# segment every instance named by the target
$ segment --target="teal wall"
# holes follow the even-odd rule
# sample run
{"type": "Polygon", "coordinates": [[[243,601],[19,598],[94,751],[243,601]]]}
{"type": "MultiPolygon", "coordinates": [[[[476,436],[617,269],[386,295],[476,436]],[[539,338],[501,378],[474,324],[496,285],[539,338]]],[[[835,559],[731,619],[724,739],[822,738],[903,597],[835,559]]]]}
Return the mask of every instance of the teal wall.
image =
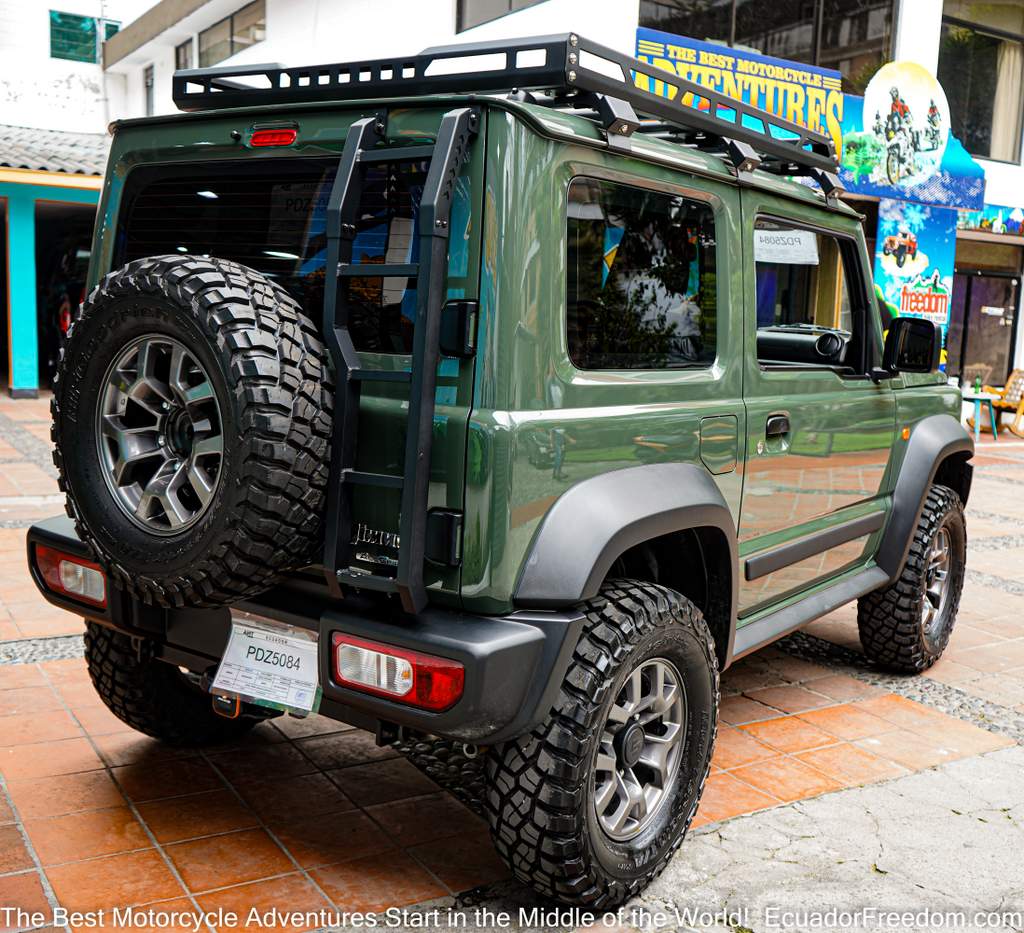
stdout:
{"type": "Polygon", "coordinates": [[[0,199],[6,200],[7,224],[8,315],[11,354],[10,365],[10,389],[15,392],[30,392],[38,389],[37,290],[35,252],[35,209],[37,201],[45,201],[96,205],[101,192],[94,190],[16,183],[0,183],[0,199]]]}

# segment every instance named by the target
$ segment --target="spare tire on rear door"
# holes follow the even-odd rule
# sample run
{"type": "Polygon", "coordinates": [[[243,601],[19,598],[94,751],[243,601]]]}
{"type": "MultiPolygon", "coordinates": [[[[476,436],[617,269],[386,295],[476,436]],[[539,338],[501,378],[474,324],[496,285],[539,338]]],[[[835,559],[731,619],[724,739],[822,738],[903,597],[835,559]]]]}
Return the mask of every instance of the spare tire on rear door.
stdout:
{"type": "Polygon", "coordinates": [[[287,293],[253,269],[220,259],[181,255],[139,259],[106,276],[87,299],[71,329],[54,384],[54,458],[78,533],[94,550],[116,584],[146,602],[166,606],[216,606],[266,590],[281,574],[318,559],[328,479],[332,398],[323,346],[313,323],[287,293]]]}

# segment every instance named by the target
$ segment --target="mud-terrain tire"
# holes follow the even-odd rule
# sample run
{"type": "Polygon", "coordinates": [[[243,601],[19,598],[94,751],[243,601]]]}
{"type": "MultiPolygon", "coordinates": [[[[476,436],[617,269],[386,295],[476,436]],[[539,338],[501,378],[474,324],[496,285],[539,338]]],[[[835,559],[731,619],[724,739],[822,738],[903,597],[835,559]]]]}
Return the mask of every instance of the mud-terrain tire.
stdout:
{"type": "Polygon", "coordinates": [[[719,676],[713,641],[703,617],[692,603],[665,587],[632,581],[612,581],[594,599],[580,606],[587,619],[552,711],[533,732],[488,751],[486,813],[496,849],[517,878],[541,894],[569,905],[605,909],[619,905],[639,892],[659,874],[682,842],[695,813],[708,775],[717,727],[719,676]],[[662,792],[645,817],[640,810],[633,827],[614,818],[632,799],[622,778],[646,793],[644,758],[650,756],[646,733],[640,761],[636,760],[635,730],[659,729],[667,724],[634,719],[633,710],[642,705],[658,676],[644,682],[645,672],[660,668],[664,674],[655,693],[665,701],[680,694],[678,741],[673,766],[662,772],[662,792]],[[664,691],[672,679],[677,689],[664,691]],[[607,785],[617,788],[606,796],[607,785]]]}
{"type": "Polygon", "coordinates": [[[220,259],[181,255],[137,260],[106,276],[88,297],[74,322],[54,382],[53,417],[54,460],[76,529],[117,586],[149,605],[212,607],[260,593],[285,573],[317,559],[328,478],[332,396],[324,349],[312,321],[289,295],[255,270],[220,259]]]}
{"type": "Polygon", "coordinates": [[[467,755],[463,744],[432,736],[409,737],[392,746],[420,771],[474,812],[483,815],[486,790],[485,757],[483,751],[472,757],[467,755]]]}
{"type": "Polygon", "coordinates": [[[870,593],[859,600],[857,620],[861,643],[867,657],[883,667],[896,672],[919,673],[931,667],[942,655],[954,627],[964,580],[967,538],[963,508],[957,493],[945,486],[933,485],[929,491],[901,574],[894,583],[870,593]],[[939,556],[944,549],[947,553],[945,577],[937,578],[943,564],[939,556]],[[935,597],[936,582],[942,582],[941,596],[935,597]],[[933,611],[926,609],[929,602],[933,611]]]}
{"type": "Polygon", "coordinates": [[[226,743],[235,740],[250,730],[260,720],[252,717],[225,718],[213,711],[210,695],[175,666],[153,658],[151,645],[146,639],[136,639],[87,620],[85,636],[85,656],[93,686],[108,709],[131,728],[171,745],[196,747],[226,743]]]}

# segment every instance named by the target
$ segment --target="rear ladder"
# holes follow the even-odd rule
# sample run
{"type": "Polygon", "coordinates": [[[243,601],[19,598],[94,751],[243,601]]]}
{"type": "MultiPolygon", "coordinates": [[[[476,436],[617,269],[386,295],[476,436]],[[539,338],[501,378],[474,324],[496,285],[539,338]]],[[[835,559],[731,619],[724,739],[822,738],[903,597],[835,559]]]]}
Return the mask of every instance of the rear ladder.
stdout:
{"type": "Polygon", "coordinates": [[[443,117],[433,146],[381,146],[386,130],[383,115],[356,120],[348,132],[329,199],[326,220],[327,243],[324,312],[324,335],[334,363],[336,382],[331,465],[323,561],[325,578],[332,594],[340,597],[344,586],[399,594],[405,612],[419,613],[427,604],[423,573],[428,529],[428,499],[437,369],[440,356],[440,323],[446,296],[449,224],[457,177],[479,125],[479,111],[469,107],[450,110],[443,117]],[[403,264],[353,263],[353,248],[367,167],[376,162],[430,159],[419,209],[419,255],[416,262],[403,264]],[[341,279],[353,277],[417,277],[417,301],[411,369],[406,371],[363,369],[348,328],[350,308],[341,279]],[[356,470],[358,424],[362,384],[369,381],[408,382],[410,387],[403,476],[356,470]],[[361,485],[401,490],[398,566],[394,577],[352,569],[353,493],[361,485]]]}

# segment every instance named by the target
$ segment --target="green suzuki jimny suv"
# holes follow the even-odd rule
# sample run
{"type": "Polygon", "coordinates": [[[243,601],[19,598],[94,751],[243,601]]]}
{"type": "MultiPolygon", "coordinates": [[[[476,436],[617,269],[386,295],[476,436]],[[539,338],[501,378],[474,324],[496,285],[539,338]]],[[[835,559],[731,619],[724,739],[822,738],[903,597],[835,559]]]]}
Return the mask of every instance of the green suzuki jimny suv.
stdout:
{"type": "Polygon", "coordinates": [[[716,737],[720,672],[736,660],[855,599],[865,654],[888,669],[917,673],[935,662],[948,642],[962,590],[973,444],[959,422],[961,398],[938,371],[939,330],[924,319],[881,320],[859,215],[841,202],[832,143],[826,137],[571,35],[425,50],[417,57],[309,67],[226,67],[177,72],[173,87],[181,115],[117,123],[93,247],[88,297],[74,320],[53,392],[55,458],[71,516],[38,523],[28,534],[29,566],[48,600],[85,617],[88,670],[103,701],[128,725],[172,744],[228,741],[268,716],[314,712],[370,730],[480,808],[511,871],[542,894],[570,904],[612,907],[644,888],[678,848],[700,802],[716,737]]]}

